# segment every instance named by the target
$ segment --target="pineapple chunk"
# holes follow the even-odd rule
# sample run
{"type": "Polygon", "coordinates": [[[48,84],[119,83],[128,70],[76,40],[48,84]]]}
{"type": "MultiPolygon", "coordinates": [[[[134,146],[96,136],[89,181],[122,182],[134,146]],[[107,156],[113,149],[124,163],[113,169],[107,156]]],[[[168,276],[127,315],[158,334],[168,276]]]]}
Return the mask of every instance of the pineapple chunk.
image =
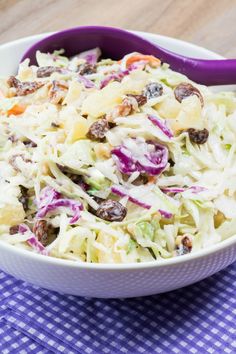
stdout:
{"type": "Polygon", "coordinates": [[[1,78],[0,79],[0,99],[1,99],[8,96],[9,88],[9,87],[5,79],[1,78]]]}
{"type": "Polygon", "coordinates": [[[64,153],[63,152],[59,159],[59,163],[60,163],[74,169],[79,169],[83,167],[84,166],[93,165],[94,163],[94,158],[93,160],[94,155],[93,150],[93,144],[88,140],[82,139],[84,140],[79,140],[68,146],[64,153]]]}
{"type": "Polygon", "coordinates": [[[217,214],[214,215],[214,224],[215,228],[218,228],[222,223],[226,221],[226,219],[224,215],[221,211],[220,212],[218,209],[217,214]]]}
{"type": "Polygon", "coordinates": [[[76,106],[79,105],[80,100],[79,100],[82,90],[82,84],[77,81],[72,81],[69,86],[68,92],[63,102],[63,105],[67,104],[68,105],[72,105],[76,106]]]}
{"type": "Polygon", "coordinates": [[[19,187],[13,186],[5,182],[1,181],[0,184],[0,224],[5,224],[11,226],[17,225],[23,221],[25,217],[25,213],[22,204],[18,201],[18,197],[17,196],[19,195],[20,191],[19,187]]]}
{"type": "Polygon", "coordinates": [[[87,114],[97,118],[107,113],[113,109],[116,105],[122,102],[122,96],[124,92],[124,89],[120,83],[116,82],[111,82],[111,83],[107,85],[107,86],[100,90],[92,93],[85,99],[82,105],[82,115],[87,114]]]}
{"type": "Polygon", "coordinates": [[[64,127],[67,135],[66,140],[69,143],[73,143],[78,140],[86,138],[86,135],[88,131],[89,127],[88,121],[84,118],[82,117],[80,117],[76,120],[69,120],[66,122],[64,127]]]}
{"type": "Polygon", "coordinates": [[[107,143],[97,143],[94,147],[94,151],[98,159],[106,159],[110,158],[111,154],[111,146],[107,143]]]}
{"type": "Polygon", "coordinates": [[[175,98],[168,97],[161,102],[155,105],[155,107],[158,111],[160,115],[161,116],[166,119],[172,119],[176,118],[179,113],[181,109],[181,105],[175,98]]]}
{"type": "Polygon", "coordinates": [[[151,75],[143,71],[138,70],[134,70],[128,75],[130,76],[125,77],[122,83],[124,89],[124,93],[129,93],[140,94],[141,92],[148,83],[151,75]]]}
{"type": "Polygon", "coordinates": [[[22,204],[18,202],[17,204],[5,204],[4,206],[0,207],[0,224],[5,224],[11,226],[17,225],[24,221],[25,215],[25,213],[22,204]]]}
{"type": "Polygon", "coordinates": [[[97,242],[100,243],[105,246],[108,252],[102,251],[103,250],[98,250],[98,262],[101,263],[120,263],[121,261],[120,255],[119,254],[114,252],[115,238],[101,231],[100,231],[98,235],[97,242]]]}
{"type": "Polygon", "coordinates": [[[60,117],[63,123],[61,125],[64,129],[67,137],[66,139],[68,143],[72,143],[80,139],[81,139],[85,138],[87,133],[89,129],[89,124],[88,120],[81,116],[80,115],[74,107],[70,106],[69,107],[65,107],[61,110],[60,117]]]}
{"type": "Polygon", "coordinates": [[[122,84],[118,82],[112,82],[102,89],[98,91],[91,93],[85,100],[82,105],[82,114],[87,114],[93,117],[97,118],[109,112],[122,102],[122,96],[128,93],[135,93],[139,94],[148,82],[150,77],[150,74],[138,70],[131,72],[128,76],[123,79],[122,84]]]}
{"type": "Polygon", "coordinates": [[[73,142],[80,139],[85,138],[89,128],[88,122],[85,118],[81,117],[77,120],[79,121],[75,121],[71,130],[70,135],[70,141],[73,142]]]}
{"type": "Polygon", "coordinates": [[[31,81],[35,79],[35,75],[33,70],[32,67],[29,67],[29,59],[27,59],[22,63],[20,64],[18,74],[18,79],[21,81],[31,81]]]}
{"type": "Polygon", "coordinates": [[[201,113],[202,109],[201,107],[201,103],[197,96],[193,95],[183,100],[181,104],[181,109],[175,119],[169,119],[169,123],[173,131],[175,132],[186,129],[191,128],[202,129],[203,127],[203,119],[201,113]]]}

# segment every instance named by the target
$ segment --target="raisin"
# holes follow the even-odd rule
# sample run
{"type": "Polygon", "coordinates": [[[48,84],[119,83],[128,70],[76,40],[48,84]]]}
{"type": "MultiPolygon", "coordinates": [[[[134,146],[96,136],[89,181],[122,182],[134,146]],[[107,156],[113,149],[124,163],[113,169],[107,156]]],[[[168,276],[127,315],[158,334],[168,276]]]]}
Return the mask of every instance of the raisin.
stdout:
{"type": "Polygon", "coordinates": [[[81,75],[87,75],[96,73],[96,66],[89,64],[83,64],[79,66],[78,69],[78,73],[81,75]]]}
{"type": "Polygon", "coordinates": [[[91,125],[87,134],[87,137],[92,140],[99,141],[103,141],[105,137],[106,132],[109,130],[109,125],[107,120],[105,119],[99,119],[99,120],[95,122],[91,125]]]}
{"type": "Polygon", "coordinates": [[[188,236],[184,236],[184,239],[183,237],[182,242],[183,246],[189,250],[189,253],[192,249],[192,242],[188,236]]]}
{"type": "Polygon", "coordinates": [[[139,95],[131,94],[127,94],[128,97],[132,97],[135,98],[138,104],[138,106],[142,106],[142,105],[146,104],[147,100],[147,97],[146,96],[141,94],[139,95]]]}
{"type": "Polygon", "coordinates": [[[29,202],[28,189],[26,187],[22,186],[20,186],[21,194],[20,198],[19,196],[19,201],[22,203],[24,211],[26,212],[28,210],[29,206],[29,202]]]}
{"type": "Polygon", "coordinates": [[[204,128],[203,130],[193,129],[195,128],[189,128],[187,131],[189,135],[189,138],[192,143],[201,144],[205,144],[208,139],[209,135],[209,131],[208,130],[204,128]]]}
{"type": "Polygon", "coordinates": [[[134,97],[130,96],[128,98],[128,96],[123,99],[121,104],[117,105],[110,113],[106,115],[106,118],[110,121],[108,122],[113,122],[114,119],[118,117],[125,117],[137,110],[138,106],[138,102],[137,101],[134,97]]]}
{"type": "Polygon", "coordinates": [[[8,137],[8,141],[9,140],[13,143],[17,142],[18,140],[15,135],[11,135],[8,137]]]}
{"type": "Polygon", "coordinates": [[[61,165],[57,164],[57,166],[63,174],[70,178],[72,182],[78,185],[85,191],[87,191],[89,189],[89,185],[84,181],[84,177],[81,175],[70,172],[67,168],[61,165]]]}
{"type": "MultiPolygon", "coordinates": [[[[98,204],[100,204],[105,200],[99,197],[97,197],[93,195],[91,195],[92,199],[98,204]]],[[[88,211],[93,214],[96,215],[97,215],[96,212],[97,214],[97,210],[95,209],[90,205],[88,205],[88,211]]],[[[89,190],[88,193],[89,195],[89,190]]]]}
{"type": "Polygon", "coordinates": [[[109,123],[109,129],[111,129],[117,126],[117,124],[113,122],[109,122],[108,125],[109,123]]]}
{"type": "Polygon", "coordinates": [[[171,158],[168,160],[168,162],[170,165],[170,167],[172,167],[176,164],[175,163],[171,158]]]}
{"type": "Polygon", "coordinates": [[[43,220],[37,220],[34,225],[33,228],[33,232],[38,240],[42,243],[43,246],[47,246],[53,242],[56,238],[58,234],[58,228],[54,228],[53,226],[48,224],[47,221],[43,220]]]}
{"type": "Polygon", "coordinates": [[[14,155],[9,158],[9,163],[13,168],[15,171],[20,172],[20,170],[17,164],[17,160],[16,162],[17,157],[20,157],[18,156],[22,157],[22,155],[14,155]]]}
{"type": "Polygon", "coordinates": [[[59,73],[63,73],[63,69],[58,67],[50,66],[44,66],[46,67],[42,67],[38,68],[37,72],[36,74],[38,78],[42,78],[49,77],[52,76],[50,75],[56,72],[59,73]]]}
{"type": "Polygon", "coordinates": [[[10,76],[7,82],[10,87],[15,87],[15,88],[22,83],[15,77],[14,76],[10,76]]]}
{"type": "Polygon", "coordinates": [[[118,116],[127,116],[133,112],[137,110],[138,106],[138,102],[137,101],[134,97],[130,96],[128,96],[123,99],[121,104],[116,107],[117,108],[118,116]]]}
{"type": "Polygon", "coordinates": [[[59,81],[53,80],[52,83],[49,93],[49,97],[51,102],[54,104],[60,104],[64,99],[68,89],[68,85],[65,83],[59,81]]]}
{"type": "Polygon", "coordinates": [[[84,181],[83,176],[76,174],[70,173],[66,173],[67,177],[71,179],[72,182],[78,185],[85,191],[87,191],[89,189],[89,185],[85,182],[84,181]]]}
{"type": "Polygon", "coordinates": [[[149,83],[144,89],[142,94],[148,99],[155,98],[161,96],[163,93],[163,86],[161,84],[154,82],[153,83],[149,83]]]}
{"type": "Polygon", "coordinates": [[[26,140],[28,141],[23,141],[23,143],[25,146],[34,148],[37,147],[37,144],[31,140],[26,140]]]}
{"type": "Polygon", "coordinates": [[[21,172],[21,170],[18,165],[17,163],[17,159],[19,158],[23,160],[26,163],[32,163],[32,160],[31,160],[27,158],[25,158],[25,156],[21,154],[15,154],[17,155],[12,155],[9,160],[10,165],[16,170],[14,171],[21,172]]]}
{"type": "Polygon", "coordinates": [[[60,128],[60,125],[54,122],[52,122],[51,125],[51,127],[56,128],[60,128]]]}
{"type": "Polygon", "coordinates": [[[132,183],[132,184],[137,186],[142,185],[144,185],[148,183],[148,179],[147,175],[143,174],[140,174],[132,183]]]}
{"type": "Polygon", "coordinates": [[[9,234],[12,235],[17,234],[19,231],[19,225],[14,225],[16,226],[11,226],[9,230],[9,234]]]}
{"type": "Polygon", "coordinates": [[[16,96],[24,96],[33,93],[45,84],[38,82],[22,82],[13,76],[11,76],[8,80],[8,85],[11,87],[15,88],[16,92],[16,96]]]}
{"type": "Polygon", "coordinates": [[[156,261],[157,258],[152,248],[150,247],[147,248],[154,260],[155,259],[156,261]]]}
{"type": "Polygon", "coordinates": [[[100,218],[104,220],[112,222],[115,221],[122,221],[125,217],[127,213],[127,209],[120,203],[116,201],[110,200],[109,199],[102,202],[101,203],[96,211],[96,215],[100,218]]]}
{"type": "Polygon", "coordinates": [[[97,204],[102,204],[100,203],[104,201],[105,200],[101,198],[96,196],[91,197],[96,201],[97,204]]]}
{"type": "Polygon", "coordinates": [[[175,88],[174,93],[175,97],[177,101],[181,103],[183,99],[184,99],[190,96],[196,95],[199,99],[201,103],[202,107],[204,105],[204,101],[202,96],[199,90],[191,84],[189,83],[181,83],[175,88]]]}
{"type": "Polygon", "coordinates": [[[192,242],[190,238],[188,238],[190,237],[186,235],[181,238],[181,241],[177,248],[178,255],[182,255],[190,253],[192,250],[192,242]]]}

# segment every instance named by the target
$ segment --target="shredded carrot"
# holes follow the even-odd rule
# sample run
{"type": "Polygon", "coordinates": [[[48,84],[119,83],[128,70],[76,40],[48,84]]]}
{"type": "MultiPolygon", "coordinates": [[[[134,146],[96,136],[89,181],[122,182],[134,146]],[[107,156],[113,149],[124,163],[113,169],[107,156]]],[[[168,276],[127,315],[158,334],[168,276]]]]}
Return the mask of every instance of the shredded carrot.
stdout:
{"type": "Polygon", "coordinates": [[[155,176],[148,176],[148,184],[151,184],[156,183],[157,177],[155,176]]]}
{"type": "Polygon", "coordinates": [[[161,62],[159,59],[151,55],[135,54],[135,55],[128,58],[126,62],[126,66],[128,67],[134,63],[140,61],[145,61],[149,63],[152,67],[156,67],[160,66],[161,62]]]}
{"type": "Polygon", "coordinates": [[[7,114],[8,116],[13,115],[19,115],[23,113],[24,113],[24,110],[25,112],[27,106],[22,104],[15,104],[11,109],[7,111],[7,114]]]}

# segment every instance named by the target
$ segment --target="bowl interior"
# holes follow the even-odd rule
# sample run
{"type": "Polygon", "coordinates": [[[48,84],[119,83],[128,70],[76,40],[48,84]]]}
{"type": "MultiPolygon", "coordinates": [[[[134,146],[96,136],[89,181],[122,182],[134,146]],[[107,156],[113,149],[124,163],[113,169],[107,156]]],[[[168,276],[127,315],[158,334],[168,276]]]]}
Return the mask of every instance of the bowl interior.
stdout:
{"type": "MultiPolygon", "coordinates": [[[[0,55],[1,61],[0,72],[0,76],[5,76],[16,73],[20,60],[25,52],[33,45],[47,36],[51,33],[47,33],[24,38],[4,44],[0,46],[0,55]]],[[[162,47],[180,54],[192,57],[208,59],[218,59],[223,58],[217,54],[206,49],[187,42],[159,35],[141,32],[133,32],[152,42],[161,45],[162,47]]],[[[4,252],[10,252],[16,254],[20,253],[26,257],[33,259],[39,259],[45,263],[62,264],[66,266],[91,268],[95,269],[96,268],[115,269],[124,268],[122,269],[151,267],[155,264],[146,263],[113,265],[98,264],[100,265],[92,264],[84,264],[82,265],[76,264],[72,261],[41,256],[24,250],[20,250],[13,247],[11,245],[0,243],[0,249],[4,249],[4,252]]],[[[193,255],[191,257],[201,257],[208,254],[221,248],[221,244],[217,244],[193,255]]],[[[171,259],[158,262],[158,266],[179,263],[190,258],[189,254],[181,259],[171,259]]],[[[236,236],[222,242],[222,248],[227,247],[234,243],[236,240],[236,236]]]]}

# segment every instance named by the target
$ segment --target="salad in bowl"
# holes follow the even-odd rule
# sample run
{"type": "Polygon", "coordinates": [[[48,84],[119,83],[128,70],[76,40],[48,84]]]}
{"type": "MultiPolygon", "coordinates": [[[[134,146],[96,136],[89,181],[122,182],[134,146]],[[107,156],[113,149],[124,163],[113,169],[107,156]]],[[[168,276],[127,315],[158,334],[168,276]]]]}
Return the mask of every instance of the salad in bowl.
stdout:
{"type": "Polygon", "coordinates": [[[167,64],[152,56],[138,53],[130,53],[118,61],[103,58],[99,47],[69,58],[65,57],[62,50],[49,54],[37,52],[38,66],[30,66],[29,59],[21,63],[16,76],[5,77],[0,80],[0,240],[42,255],[90,263],[124,263],[147,262],[181,256],[198,251],[236,234],[236,96],[232,93],[213,93],[205,86],[194,83],[185,76],[171,70],[167,64]]]}

